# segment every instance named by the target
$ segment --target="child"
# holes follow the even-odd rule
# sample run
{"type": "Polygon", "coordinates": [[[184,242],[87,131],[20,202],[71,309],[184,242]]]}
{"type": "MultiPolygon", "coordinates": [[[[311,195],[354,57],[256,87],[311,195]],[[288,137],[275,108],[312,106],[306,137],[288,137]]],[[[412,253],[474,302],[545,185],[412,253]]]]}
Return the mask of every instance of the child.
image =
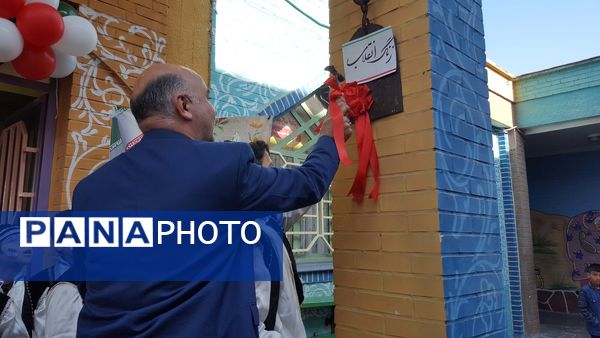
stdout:
{"type": "MultiPolygon", "coordinates": [[[[52,267],[39,273],[34,279],[40,281],[31,281],[23,280],[31,259],[31,249],[19,247],[19,227],[12,225],[0,226],[0,338],[17,338],[22,337],[45,338],[54,337],[71,338],[76,336],[77,321],[82,305],[82,301],[76,285],[72,283],[58,280],[61,273],[68,274],[62,266],[68,265],[68,261],[52,267]]],[[[61,259],[68,259],[69,250],[64,249],[57,252],[61,259]]]]}
{"type": "MultiPolygon", "coordinates": [[[[283,270],[281,282],[271,282],[259,281],[255,282],[257,305],[261,322],[259,324],[259,338],[288,337],[303,337],[307,335],[302,321],[300,304],[302,304],[304,297],[301,280],[298,273],[291,246],[286,236],[283,236],[283,270]]],[[[264,167],[272,167],[269,146],[265,142],[256,140],[250,143],[255,156],[255,163],[264,167]]],[[[288,231],[292,225],[298,221],[312,206],[283,213],[284,230],[288,231]]]]}
{"type": "Polygon", "coordinates": [[[0,338],[30,338],[22,319],[19,304],[22,299],[20,298],[15,301],[13,293],[18,288],[13,288],[13,283],[22,273],[24,269],[29,263],[28,255],[24,255],[18,244],[19,236],[19,227],[10,225],[0,225],[0,338]]]}
{"type": "Polygon", "coordinates": [[[592,264],[588,266],[589,284],[580,289],[578,304],[579,309],[586,321],[587,325],[587,329],[592,338],[600,338],[600,264],[592,264]]]}

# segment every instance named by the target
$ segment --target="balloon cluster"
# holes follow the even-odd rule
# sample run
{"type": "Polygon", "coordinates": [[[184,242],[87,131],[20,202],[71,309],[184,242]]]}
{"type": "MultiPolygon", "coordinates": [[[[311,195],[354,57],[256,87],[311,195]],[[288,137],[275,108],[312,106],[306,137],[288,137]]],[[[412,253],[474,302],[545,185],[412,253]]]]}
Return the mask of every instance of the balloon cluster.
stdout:
{"type": "Polygon", "coordinates": [[[87,20],[78,16],[76,11],[68,5],[57,0],[0,0],[0,63],[10,62],[17,73],[30,80],[41,80],[49,77],[62,78],[70,75],[74,70],[77,64],[77,56],[87,55],[95,49],[97,42],[97,34],[93,25],[87,20]]]}

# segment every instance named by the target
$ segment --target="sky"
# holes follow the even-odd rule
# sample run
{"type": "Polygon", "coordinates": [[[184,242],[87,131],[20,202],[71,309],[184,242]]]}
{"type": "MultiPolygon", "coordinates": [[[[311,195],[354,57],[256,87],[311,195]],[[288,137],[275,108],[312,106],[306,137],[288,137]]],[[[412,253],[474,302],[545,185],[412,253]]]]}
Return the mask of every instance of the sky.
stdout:
{"type": "Polygon", "coordinates": [[[600,0],[483,0],[484,27],[485,33],[487,58],[495,63],[505,70],[514,75],[520,75],[545,69],[564,64],[578,61],[600,55],[600,0]]]}
{"type": "MultiPolygon", "coordinates": [[[[317,87],[328,77],[324,69],[329,63],[329,30],[316,24],[283,0],[218,0],[216,4],[215,64],[217,70],[226,72],[242,79],[270,86],[287,92],[308,85],[317,87]]],[[[328,24],[328,0],[295,0],[300,9],[322,23],[328,24]]]]}

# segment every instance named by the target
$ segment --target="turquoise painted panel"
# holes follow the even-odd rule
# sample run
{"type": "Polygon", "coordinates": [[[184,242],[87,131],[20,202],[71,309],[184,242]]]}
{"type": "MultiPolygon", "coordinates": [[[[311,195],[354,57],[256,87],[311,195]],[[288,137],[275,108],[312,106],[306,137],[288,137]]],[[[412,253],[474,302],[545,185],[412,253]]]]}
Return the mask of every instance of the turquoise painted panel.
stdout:
{"type": "Polygon", "coordinates": [[[323,307],[325,308],[320,308],[302,309],[302,319],[304,323],[307,337],[333,337],[333,307],[323,307]]]}
{"type": "MultiPolygon", "coordinates": [[[[302,317],[308,337],[319,336],[328,336],[332,335],[333,319],[333,308],[331,305],[333,302],[333,294],[334,286],[332,281],[327,282],[305,283],[303,285],[305,299],[302,307],[302,317]]],[[[332,275],[333,271],[324,271],[325,275],[332,275]]],[[[306,280],[307,274],[302,274],[302,279],[306,280]]],[[[318,274],[318,272],[308,273],[309,274],[318,274]]]]}
{"type": "Polygon", "coordinates": [[[519,77],[515,83],[515,96],[518,127],[527,128],[591,117],[600,116],[600,57],[590,59],[573,64],[562,66],[552,69],[519,77]]]}
{"type": "Polygon", "coordinates": [[[303,284],[304,294],[307,299],[327,299],[333,301],[334,285],[332,281],[328,282],[320,283],[309,283],[303,284]]]}
{"type": "Polygon", "coordinates": [[[515,84],[515,101],[519,102],[583,89],[596,86],[600,86],[600,57],[591,59],[568,65],[561,66],[556,68],[519,77],[515,84]]]}
{"type": "Polygon", "coordinates": [[[284,95],[285,92],[272,87],[254,82],[242,80],[232,75],[217,71],[213,71],[211,75],[210,96],[211,102],[217,111],[217,117],[253,116],[263,111],[265,106],[275,99],[284,95]]]}
{"type": "Polygon", "coordinates": [[[586,88],[525,101],[516,103],[517,121],[519,128],[528,128],[585,118],[600,116],[600,86],[586,88]]]}

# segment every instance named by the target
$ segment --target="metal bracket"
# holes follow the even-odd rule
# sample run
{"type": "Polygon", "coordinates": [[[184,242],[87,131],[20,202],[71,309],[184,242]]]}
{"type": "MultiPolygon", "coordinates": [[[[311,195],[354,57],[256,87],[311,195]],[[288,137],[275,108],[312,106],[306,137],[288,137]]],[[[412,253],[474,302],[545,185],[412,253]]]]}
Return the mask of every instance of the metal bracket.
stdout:
{"type": "Polygon", "coordinates": [[[370,22],[368,18],[368,4],[371,0],[353,0],[355,4],[359,5],[363,14],[362,21],[362,28],[366,35],[367,26],[371,23],[370,22]]]}

